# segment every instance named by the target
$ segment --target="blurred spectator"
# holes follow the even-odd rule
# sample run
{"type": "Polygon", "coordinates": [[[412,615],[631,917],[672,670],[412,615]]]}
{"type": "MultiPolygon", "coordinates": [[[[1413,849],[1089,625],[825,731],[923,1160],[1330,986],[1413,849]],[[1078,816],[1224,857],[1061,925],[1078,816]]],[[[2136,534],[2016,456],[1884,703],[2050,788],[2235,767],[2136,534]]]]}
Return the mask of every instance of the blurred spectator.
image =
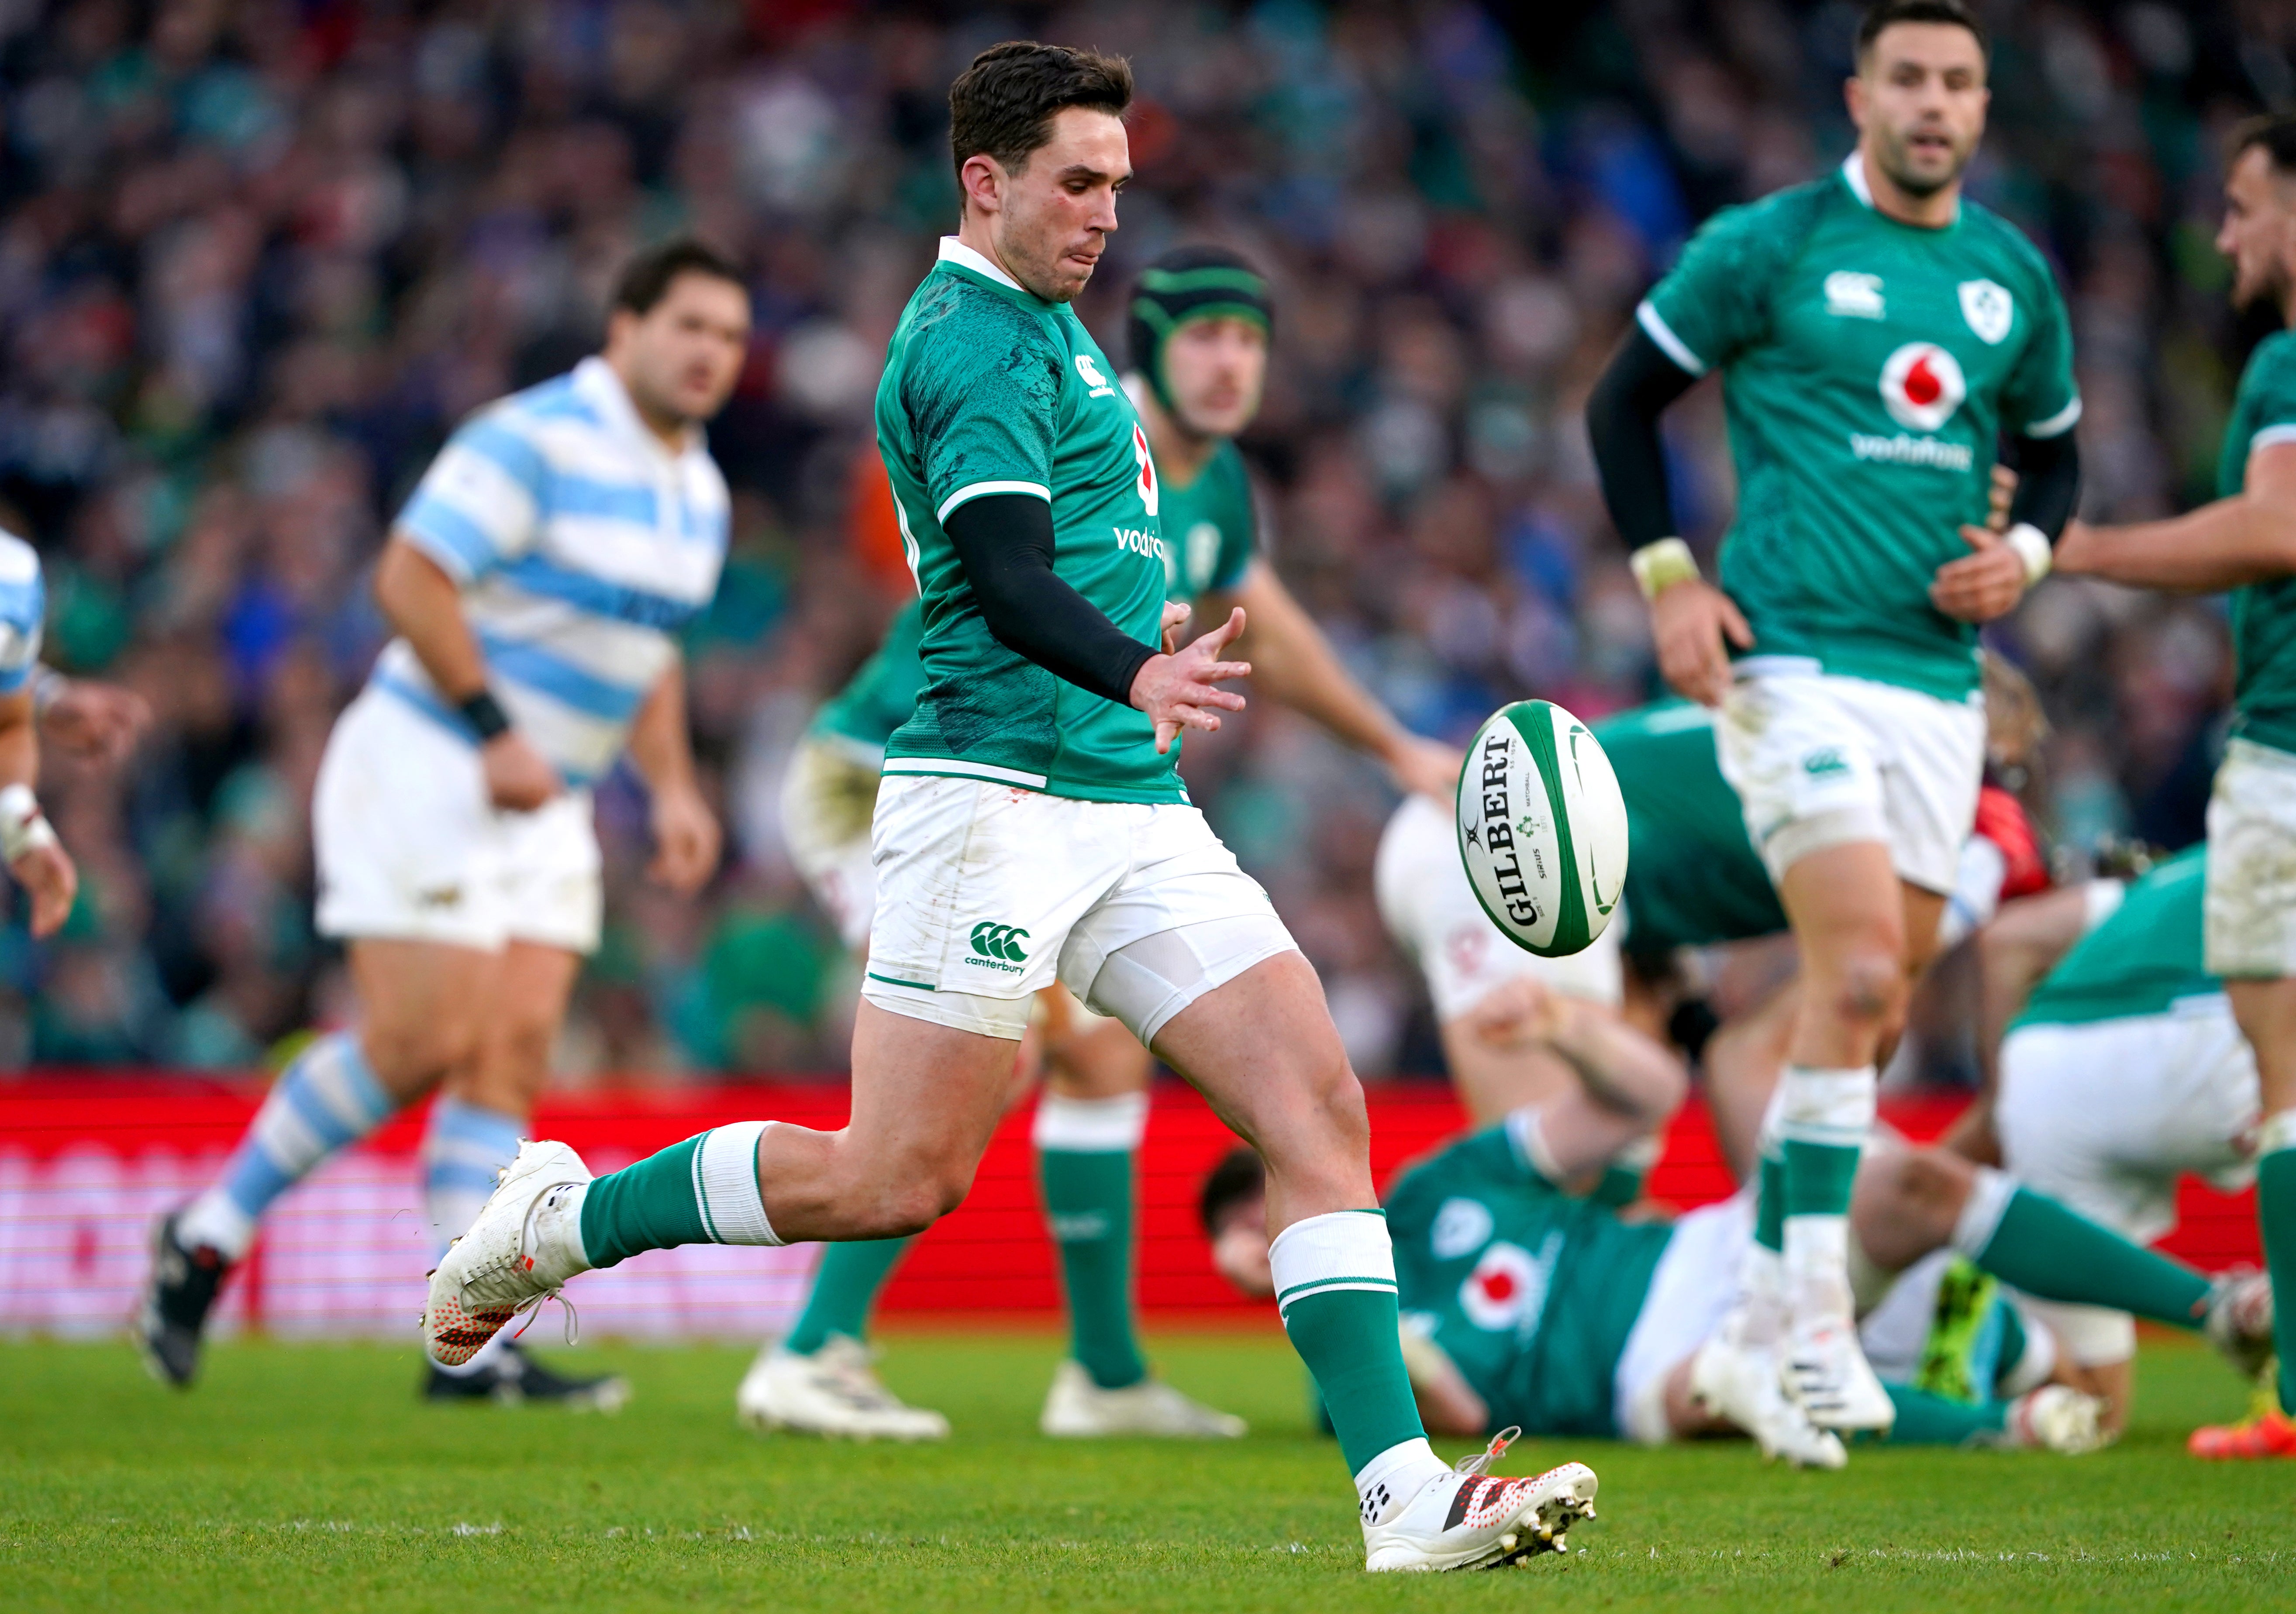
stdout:
{"type": "MultiPolygon", "coordinates": [[[[997,12],[934,24],[912,10],[679,0],[391,7],[232,0],[0,4],[0,497],[48,563],[56,662],[131,682],[153,705],[156,730],[124,775],[56,765],[47,793],[86,876],[82,908],[53,946],[0,938],[0,1061],[252,1067],[340,1010],[340,961],[310,933],[307,802],[323,737],[381,641],[365,575],[393,510],[463,414],[586,352],[611,274],[635,244],[682,226],[709,234],[754,266],[757,352],[712,444],[737,491],[735,546],[718,604],[693,635],[693,709],[701,764],[734,836],[726,873],[698,906],[646,890],[634,782],[603,791],[611,929],[583,984],[562,1064],[570,1081],[840,1068],[852,982],[785,866],[774,818],[781,760],[813,705],[865,654],[903,584],[890,518],[862,474],[882,344],[954,209],[942,97],[964,61],[1012,25],[997,12]]],[[[1123,230],[1079,310],[1113,350],[1131,266],[1182,237],[1225,239],[1266,263],[1282,288],[1268,407],[1246,446],[1263,476],[1272,553],[1349,658],[1411,723],[1457,736],[1503,700],[1538,692],[1592,716],[1654,692],[1643,615],[1595,493],[1579,402],[1641,291],[1708,210],[1824,172],[1850,143],[1839,98],[1857,8],[1772,0],[1482,9],[1458,0],[1081,6],[1051,12],[1042,33],[1130,53],[1141,79],[1123,230]]],[[[2034,234],[2065,278],[2079,337],[2091,515],[2133,520],[2207,495],[2240,344],[2213,252],[2219,135],[2236,114],[2296,98],[2279,7],[1997,4],[1995,119],[1973,190],[2034,234]]],[[[2194,840],[2228,678],[2218,610],[2053,580],[1993,637],[2035,675],[2056,725],[2046,804],[2074,857],[2102,834],[2194,840]]],[[[1392,956],[1368,904],[1367,861],[1389,799],[1368,769],[1294,723],[1261,712],[1189,752],[1195,792],[1292,922],[1366,1075],[1428,1044],[1416,987],[1392,956]]],[[[1678,498],[1694,543],[1711,545],[1733,496],[1713,388],[1669,417],[1678,498]]]]}

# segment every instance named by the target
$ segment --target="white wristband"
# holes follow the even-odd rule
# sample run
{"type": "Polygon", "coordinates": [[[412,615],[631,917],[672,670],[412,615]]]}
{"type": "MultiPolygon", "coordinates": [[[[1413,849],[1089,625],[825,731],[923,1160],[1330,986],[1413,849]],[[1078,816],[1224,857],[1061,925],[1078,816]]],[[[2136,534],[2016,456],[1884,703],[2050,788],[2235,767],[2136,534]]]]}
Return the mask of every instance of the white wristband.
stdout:
{"type": "Polygon", "coordinates": [[[1701,576],[1695,558],[1686,543],[1678,537],[1670,537],[1652,542],[1634,551],[1629,557],[1630,568],[1644,597],[1654,600],[1660,592],[1676,582],[1696,579],[1701,576]]]}
{"type": "Polygon", "coordinates": [[[2053,566],[2053,550],[2048,539],[2039,529],[2030,523],[2021,522],[2010,528],[2005,535],[2005,543],[2018,554],[2024,566],[2026,585],[2030,588],[2047,575],[2053,566]]]}
{"type": "Polygon", "coordinates": [[[43,815],[30,786],[20,782],[0,789],[0,859],[11,863],[29,851],[56,845],[55,833],[43,815]]]}

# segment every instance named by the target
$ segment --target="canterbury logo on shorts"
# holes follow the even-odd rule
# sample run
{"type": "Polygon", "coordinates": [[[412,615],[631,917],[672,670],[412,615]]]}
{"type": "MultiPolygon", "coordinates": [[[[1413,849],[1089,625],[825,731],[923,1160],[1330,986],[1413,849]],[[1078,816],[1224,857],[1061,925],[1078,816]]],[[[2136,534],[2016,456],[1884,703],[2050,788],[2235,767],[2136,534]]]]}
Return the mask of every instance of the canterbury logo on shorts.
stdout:
{"type": "Polygon", "coordinates": [[[1027,955],[1019,944],[1030,934],[1026,930],[1009,924],[983,922],[972,927],[970,936],[971,948],[975,956],[967,963],[1018,972],[1016,966],[1025,963],[1027,955]]]}

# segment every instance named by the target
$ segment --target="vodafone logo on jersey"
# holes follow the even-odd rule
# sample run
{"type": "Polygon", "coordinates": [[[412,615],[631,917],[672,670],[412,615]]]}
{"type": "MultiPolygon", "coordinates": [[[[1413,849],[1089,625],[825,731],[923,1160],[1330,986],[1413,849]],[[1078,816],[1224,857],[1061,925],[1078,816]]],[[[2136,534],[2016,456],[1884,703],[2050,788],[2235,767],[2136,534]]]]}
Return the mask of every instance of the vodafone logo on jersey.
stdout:
{"type": "Polygon", "coordinates": [[[1133,440],[1137,469],[1136,490],[1147,514],[1152,517],[1159,515],[1160,495],[1153,457],[1142,427],[1136,422],[1133,427],[1133,440]]]}
{"type": "Polygon", "coordinates": [[[1497,1242],[1487,1248],[1458,1292],[1461,1310],[1477,1328],[1495,1331],[1514,1328],[1527,1311],[1544,1302],[1545,1282],[1537,1263],[1529,1252],[1512,1243],[1497,1242]]]}
{"type": "Polygon", "coordinates": [[[1931,342],[1905,343],[1891,353],[1882,367],[1879,387],[1880,395],[1891,418],[1908,429],[1927,432],[1939,430],[1953,415],[1966,397],[1966,377],[1951,352],[1931,342]]]}

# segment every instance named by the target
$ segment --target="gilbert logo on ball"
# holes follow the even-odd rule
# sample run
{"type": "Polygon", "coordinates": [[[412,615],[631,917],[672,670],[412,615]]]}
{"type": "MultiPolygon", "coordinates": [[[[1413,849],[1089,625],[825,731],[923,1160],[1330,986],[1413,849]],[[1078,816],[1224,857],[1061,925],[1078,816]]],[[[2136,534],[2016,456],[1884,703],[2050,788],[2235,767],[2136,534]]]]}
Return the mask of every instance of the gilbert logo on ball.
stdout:
{"type": "Polygon", "coordinates": [[[1603,932],[1617,905],[1626,874],[1628,839],[1626,808],[1611,766],[1590,731],[1566,709],[1543,700],[1525,700],[1504,708],[1483,724],[1468,750],[1456,792],[1456,822],[1462,861],[1480,905],[1500,930],[1521,947],[1546,957],[1579,953],[1603,932]]]}

